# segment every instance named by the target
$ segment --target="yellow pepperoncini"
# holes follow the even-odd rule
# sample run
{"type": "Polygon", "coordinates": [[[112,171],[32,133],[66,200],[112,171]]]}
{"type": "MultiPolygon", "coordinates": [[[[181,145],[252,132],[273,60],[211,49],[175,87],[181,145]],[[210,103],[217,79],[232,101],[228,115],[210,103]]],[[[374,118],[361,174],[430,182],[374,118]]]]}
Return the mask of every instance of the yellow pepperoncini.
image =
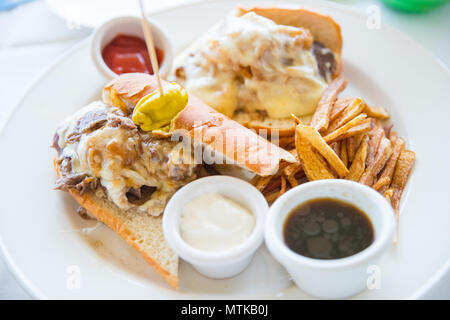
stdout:
{"type": "Polygon", "coordinates": [[[148,131],[160,129],[170,124],[171,120],[187,105],[188,97],[186,90],[176,83],[168,83],[163,86],[164,94],[162,97],[159,89],[140,99],[133,112],[132,119],[135,124],[140,126],[141,130],[148,131]]]}

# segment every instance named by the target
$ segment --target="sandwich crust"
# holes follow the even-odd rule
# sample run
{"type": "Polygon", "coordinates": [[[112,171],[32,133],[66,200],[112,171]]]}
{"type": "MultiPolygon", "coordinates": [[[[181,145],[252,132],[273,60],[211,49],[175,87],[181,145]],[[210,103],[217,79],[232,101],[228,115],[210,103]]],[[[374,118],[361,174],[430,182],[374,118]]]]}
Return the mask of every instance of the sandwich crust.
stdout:
{"type": "MultiPolygon", "coordinates": [[[[259,175],[264,176],[273,174],[277,171],[280,160],[291,162],[296,161],[290,153],[270,143],[250,130],[213,109],[191,94],[189,94],[188,104],[176,117],[173,122],[173,130],[185,130],[195,142],[200,142],[210,148],[216,153],[221,154],[228,160],[259,175]],[[230,139],[244,139],[242,143],[230,142],[230,139]]],[[[104,87],[103,98],[105,102],[114,104],[114,98],[116,97],[129,106],[134,107],[140,99],[158,88],[156,79],[152,76],[145,74],[132,73],[122,75],[112,80],[108,85],[104,87]]]]}

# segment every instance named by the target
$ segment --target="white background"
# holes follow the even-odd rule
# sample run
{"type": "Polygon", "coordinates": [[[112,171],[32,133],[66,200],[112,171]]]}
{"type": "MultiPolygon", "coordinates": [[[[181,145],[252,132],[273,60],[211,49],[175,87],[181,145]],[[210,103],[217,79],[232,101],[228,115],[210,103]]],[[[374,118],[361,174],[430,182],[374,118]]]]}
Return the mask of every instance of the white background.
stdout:
{"type": "MultiPolygon", "coordinates": [[[[7,120],[10,113],[30,86],[59,56],[72,48],[76,43],[89,36],[91,30],[86,28],[72,29],[66,22],[52,14],[43,1],[35,1],[8,11],[0,12],[0,90],[1,94],[0,115],[0,129],[7,120]]],[[[366,14],[368,7],[375,4],[380,6],[382,23],[390,24],[411,37],[428,49],[436,56],[449,68],[450,64],[450,3],[434,11],[424,14],[409,14],[390,10],[375,0],[342,0],[338,1],[366,14]]],[[[20,287],[7,269],[5,263],[0,259],[0,299],[30,299],[29,295],[20,287]]],[[[450,272],[446,277],[428,293],[427,298],[442,299],[450,299],[450,272]]],[[[185,3],[191,0],[164,0],[164,7],[185,3]]],[[[412,52],[393,52],[393,54],[415,54],[412,52]]]]}

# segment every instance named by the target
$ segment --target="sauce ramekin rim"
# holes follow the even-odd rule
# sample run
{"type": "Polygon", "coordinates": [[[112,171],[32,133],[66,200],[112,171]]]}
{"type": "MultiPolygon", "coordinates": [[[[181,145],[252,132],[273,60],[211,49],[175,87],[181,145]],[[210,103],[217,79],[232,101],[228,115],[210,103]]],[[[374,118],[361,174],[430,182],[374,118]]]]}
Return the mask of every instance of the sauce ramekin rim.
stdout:
{"type": "MultiPolygon", "coordinates": [[[[167,205],[163,215],[163,229],[166,240],[175,252],[188,262],[193,263],[210,263],[219,262],[228,259],[238,259],[252,254],[260,247],[264,240],[264,233],[265,219],[269,208],[266,200],[262,194],[251,184],[243,180],[234,177],[226,176],[211,176],[198,179],[188,184],[177,191],[167,205]],[[194,248],[185,242],[180,235],[178,224],[178,220],[181,214],[181,210],[174,212],[176,202],[180,200],[184,193],[187,193],[196,188],[204,188],[211,185],[211,183],[220,183],[223,188],[224,183],[231,185],[235,188],[245,188],[249,192],[253,192],[255,196],[249,197],[249,202],[253,202],[260,209],[254,210],[243,203],[252,213],[255,217],[255,225],[251,234],[245,241],[238,245],[228,249],[215,252],[205,251],[194,248]]],[[[227,195],[230,199],[242,204],[242,202],[227,195]]],[[[205,190],[205,194],[211,193],[216,193],[205,190]]],[[[185,203],[195,198],[191,197],[185,203]]],[[[219,190],[217,193],[222,194],[219,190]]]]}
{"type": "MultiPolygon", "coordinates": [[[[101,45],[103,39],[108,30],[120,24],[131,24],[129,23],[141,24],[141,18],[133,15],[124,15],[112,18],[105,21],[95,29],[90,39],[90,44],[91,56],[96,67],[102,75],[109,79],[111,79],[119,75],[109,68],[109,67],[104,60],[102,54],[103,49],[101,45]]],[[[162,78],[166,77],[170,72],[173,65],[174,55],[173,46],[165,30],[156,22],[151,19],[147,18],[152,28],[152,32],[158,34],[158,37],[161,37],[162,45],[157,47],[164,51],[164,57],[159,69],[162,78]]],[[[155,46],[157,44],[158,40],[154,37],[155,46]]],[[[122,32],[118,32],[116,35],[120,34],[122,32]]],[[[123,34],[127,34],[125,31],[123,34]]]]}
{"type": "MultiPolygon", "coordinates": [[[[284,265],[287,263],[298,263],[308,267],[326,269],[346,268],[361,263],[382,252],[388,247],[394,236],[395,232],[395,214],[393,208],[384,197],[376,191],[369,187],[359,183],[351,181],[339,179],[329,179],[317,181],[308,182],[290,190],[284,194],[272,204],[267,217],[265,229],[265,242],[269,249],[277,260],[284,265]],[[317,259],[304,256],[295,252],[289,248],[283,239],[282,230],[275,230],[277,224],[275,219],[281,216],[279,211],[285,201],[289,201],[292,196],[303,191],[307,188],[324,186],[329,184],[338,185],[342,187],[349,186],[358,192],[363,192],[369,195],[370,199],[378,203],[377,208],[381,209],[376,214],[380,215],[382,220],[382,227],[378,229],[377,228],[370,217],[369,218],[376,232],[375,240],[365,249],[353,255],[344,258],[334,259],[317,259]]],[[[307,199],[295,204],[298,206],[313,199],[325,198],[322,196],[315,198],[307,199]]],[[[283,225],[288,215],[284,216],[283,225]]],[[[326,198],[334,198],[327,195],[326,198]]],[[[346,202],[356,205],[350,201],[346,202]]]]}

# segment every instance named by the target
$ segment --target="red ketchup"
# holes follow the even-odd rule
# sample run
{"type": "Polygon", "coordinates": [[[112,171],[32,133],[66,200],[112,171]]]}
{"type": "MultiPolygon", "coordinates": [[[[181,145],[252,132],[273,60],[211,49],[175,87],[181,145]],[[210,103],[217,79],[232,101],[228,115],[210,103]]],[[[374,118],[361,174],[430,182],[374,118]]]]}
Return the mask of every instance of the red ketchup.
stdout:
{"type": "MultiPolygon", "coordinates": [[[[151,64],[148,51],[144,40],[138,37],[124,34],[119,34],[103,48],[102,55],[103,59],[110,69],[117,74],[137,72],[153,74],[153,70],[151,64]]],[[[159,66],[164,58],[164,52],[160,49],[156,47],[155,49],[159,66]]]]}

